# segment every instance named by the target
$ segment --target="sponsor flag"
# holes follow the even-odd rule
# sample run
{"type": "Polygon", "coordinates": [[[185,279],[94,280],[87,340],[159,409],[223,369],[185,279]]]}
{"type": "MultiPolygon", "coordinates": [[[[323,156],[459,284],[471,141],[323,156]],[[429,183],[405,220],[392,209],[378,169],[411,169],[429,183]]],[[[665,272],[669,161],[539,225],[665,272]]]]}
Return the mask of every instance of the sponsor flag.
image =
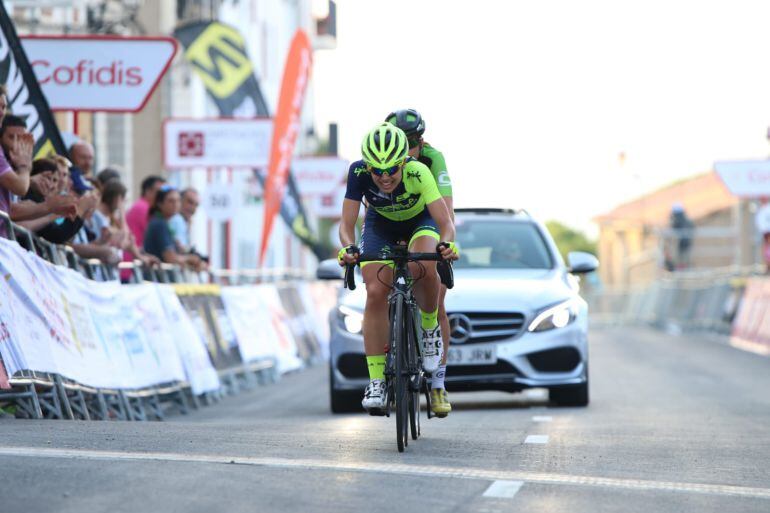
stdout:
{"type": "Polygon", "coordinates": [[[67,152],[47,101],[42,92],[18,37],[13,23],[1,1],[0,3],[0,83],[6,86],[9,111],[25,120],[27,128],[35,138],[34,154],[36,159],[54,152],[65,156],[67,152]]]}
{"type": "MultiPolygon", "coordinates": [[[[222,116],[245,117],[270,117],[270,113],[254,72],[253,66],[246,52],[245,40],[236,28],[220,23],[203,21],[184,25],[178,28],[174,34],[185,48],[184,56],[192,65],[203,81],[209,95],[215,103],[222,116]]],[[[328,258],[329,249],[319,243],[318,237],[310,230],[305,211],[292,173],[288,173],[286,195],[282,200],[280,213],[284,221],[301,241],[312,250],[319,259],[328,258]]],[[[266,177],[255,168],[253,173],[264,189],[266,177]]]]}
{"type": "Polygon", "coordinates": [[[264,257],[267,249],[275,215],[279,210],[283,198],[296,139],[301,128],[300,114],[312,64],[312,52],[307,34],[300,29],[294,35],[286,61],[281,86],[278,105],[273,127],[273,133],[267,179],[264,185],[265,197],[265,212],[263,220],[262,240],[260,250],[260,263],[264,263],[264,257]]]}

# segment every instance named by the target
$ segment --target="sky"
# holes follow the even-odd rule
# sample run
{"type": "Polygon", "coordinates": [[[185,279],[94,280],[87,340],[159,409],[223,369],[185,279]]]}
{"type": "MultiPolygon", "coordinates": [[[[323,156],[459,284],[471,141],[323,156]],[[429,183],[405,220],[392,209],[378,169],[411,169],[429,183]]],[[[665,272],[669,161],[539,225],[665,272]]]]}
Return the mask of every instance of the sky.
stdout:
{"type": "Polygon", "coordinates": [[[335,120],[339,125],[341,156],[357,160],[362,136],[394,109],[415,107],[426,120],[425,139],[444,153],[454,188],[455,205],[524,208],[542,221],[554,219],[595,234],[592,218],[621,203],[677,179],[709,171],[716,160],[766,158],[770,152],[766,135],[770,119],[770,1],[573,1],[338,0],[337,48],[315,52],[313,73],[316,120],[320,127],[335,120]]]}

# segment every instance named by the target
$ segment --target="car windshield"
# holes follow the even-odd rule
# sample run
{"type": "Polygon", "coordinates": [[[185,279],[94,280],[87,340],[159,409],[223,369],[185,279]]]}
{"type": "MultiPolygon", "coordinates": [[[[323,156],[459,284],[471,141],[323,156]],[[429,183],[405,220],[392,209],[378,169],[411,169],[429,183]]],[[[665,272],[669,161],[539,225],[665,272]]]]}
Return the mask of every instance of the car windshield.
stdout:
{"type": "Polygon", "coordinates": [[[515,222],[488,220],[464,220],[458,218],[456,225],[457,238],[460,248],[460,258],[455,264],[456,268],[522,269],[552,269],[553,260],[542,236],[534,224],[526,222],[515,222]]]}

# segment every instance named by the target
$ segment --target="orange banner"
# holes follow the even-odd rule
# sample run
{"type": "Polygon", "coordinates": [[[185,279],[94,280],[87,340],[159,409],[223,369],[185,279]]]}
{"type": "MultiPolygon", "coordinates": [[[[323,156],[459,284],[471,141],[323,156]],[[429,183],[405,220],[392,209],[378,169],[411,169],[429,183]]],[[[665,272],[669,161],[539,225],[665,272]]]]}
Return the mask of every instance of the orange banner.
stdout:
{"type": "Polygon", "coordinates": [[[274,219],[281,206],[294,148],[300,128],[300,115],[312,63],[312,52],[309,39],[303,30],[298,30],[293,38],[285,66],[277,110],[275,116],[267,180],[264,185],[264,215],[262,237],[259,257],[260,265],[264,265],[264,258],[268,246],[274,219]]]}

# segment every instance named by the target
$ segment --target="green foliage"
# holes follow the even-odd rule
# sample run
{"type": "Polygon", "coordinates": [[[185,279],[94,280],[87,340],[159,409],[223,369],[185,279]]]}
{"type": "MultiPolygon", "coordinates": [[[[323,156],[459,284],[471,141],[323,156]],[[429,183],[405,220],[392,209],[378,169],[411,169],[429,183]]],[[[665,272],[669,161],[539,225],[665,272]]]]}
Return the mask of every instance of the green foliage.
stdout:
{"type": "Polygon", "coordinates": [[[591,240],[583,233],[567,226],[557,221],[546,221],[546,225],[565,261],[568,253],[574,251],[582,251],[597,255],[597,242],[591,240]]]}

